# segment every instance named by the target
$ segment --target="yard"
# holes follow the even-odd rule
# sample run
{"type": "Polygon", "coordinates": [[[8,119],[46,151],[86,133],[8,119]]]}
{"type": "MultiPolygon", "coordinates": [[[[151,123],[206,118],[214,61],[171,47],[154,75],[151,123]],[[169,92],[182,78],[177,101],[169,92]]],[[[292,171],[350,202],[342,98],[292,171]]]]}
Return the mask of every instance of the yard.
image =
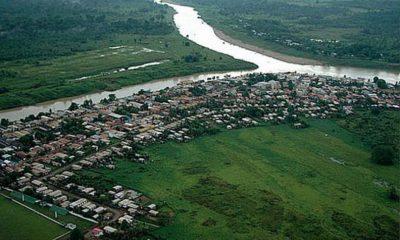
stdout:
{"type": "Polygon", "coordinates": [[[0,239],[9,240],[43,240],[52,239],[63,234],[67,232],[66,229],[16,204],[7,199],[0,195],[0,239]]]}
{"type": "Polygon", "coordinates": [[[299,130],[293,129],[286,125],[262,127],[222,132],[216,135],[199,138],[188,143],[169,143],[153,146],[147,149],[153,161],[146,166],[119,159],[116,170],[99,170],[90,174],[101,174],[116,182],[140,191],[159,203],[165,211],[173,212],[170,224],[153,232],[154,235],[167,239],[282,239],[286,237],[290,239],[398,239],[399,205],[388,200],[386,184],[398,185],[399,167],[383,167],[371,163],[369,149],[363,145],[358,137],[341,128],[332,120],[312,121],[310,128],[299,130]]]}

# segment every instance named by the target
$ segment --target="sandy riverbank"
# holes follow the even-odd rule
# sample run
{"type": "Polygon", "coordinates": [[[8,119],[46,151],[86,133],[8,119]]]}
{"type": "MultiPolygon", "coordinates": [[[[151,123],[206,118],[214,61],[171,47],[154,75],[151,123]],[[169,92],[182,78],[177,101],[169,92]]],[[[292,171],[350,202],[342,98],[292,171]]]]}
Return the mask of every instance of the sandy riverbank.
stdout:
{"type": "Polygon", "coordinates": [[[317,60],[310,59],[298,57],[287,55],[273,51],[265,49],[249,44],[243,42],[239,40],[233,38],[227,35],[221,31],[214,28],[214,31],[217,36],[224,41],[241,47],[251,51],[257,52],[264,55],[286,62],[295,64],[306,65],[323,65],[323,63],[317,60]]]}

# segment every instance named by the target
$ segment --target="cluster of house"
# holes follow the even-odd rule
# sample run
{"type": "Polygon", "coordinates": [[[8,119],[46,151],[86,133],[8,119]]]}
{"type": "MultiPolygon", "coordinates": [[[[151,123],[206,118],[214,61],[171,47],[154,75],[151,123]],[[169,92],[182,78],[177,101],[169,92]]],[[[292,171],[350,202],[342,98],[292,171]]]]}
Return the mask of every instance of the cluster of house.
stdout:
{"type": "MultiPolygon", "coordinates": [[[[213,127],[232,129],[256,125],[262,122],[289,123],[296,127],[303,127],[302,118],[327,118],[333,116],[351,114],[354,107],[381,107],[400,110],[400,93],[389,83],[389,89],[379,89],[376,84],[363,79],[339,78],[293,73],[283,73],[275,75],[254,75],[195,82],[182,82],[175,87],[154,92],[141,92],[126,98],[113,100],[106,103],[80,107],[76,109],[47,113],[26,121],[17,121],[0,128],[0,178],[10,173],[17,173],[19,177],[10,187],[23,192],[30,188],[38,195],[50,197],[54,204],[94,219],[133,223],[136,215],[144,215],[155,218],[159,214],[154,204],[143,206],[142,195],[134,190],[115,186],[107,192],[109,201],[105,203],[97,203],[99,192],[96,186],[88,186],[71,182],[75,175],[79,175],[80,170],[101,167],[115,169],[114,158],[127,158],[140,163],[145,163],[149,160],[146,155],[137,150],[136,145],[140,145],[171,140],[180,141],[188,141],[205,129],[213,127]],[[74,127],[66,130],[66,120],[74,127]]],[[[107,232],[115,229],[107,225],[107,232]]],[[[100,235],[102,229],[97,229],[100,235]]]]}
{"type": "MultiPolygon", "coordinates": [[[[33,179],[31,174],[27,173],[17,179],[16,187],[19,192],[24,193],[28,196],[33,197],[37,199],[44,199],[47,203],[56,205],[69,211],[73,211],[78,214],[82,214],[82,216],[90,217],[92,219],[97,220],[101,219],[106,220],[110,219],[113,215],[105,206],[92,202],[86,199],[73,194],[63,189],[57,187],[51,184],[47,184],[42,181],[35,179],[33,179]]],[[[68,178],[74,174],[65,170],[62,174],[58,174],[57,177],[64,178],[68,178]]],[[[87,189],[82,189],[83,192],[89,193],[91,191],[87,189]]],[[[66,186],[67,190],[70,186],[66,186]]]]}

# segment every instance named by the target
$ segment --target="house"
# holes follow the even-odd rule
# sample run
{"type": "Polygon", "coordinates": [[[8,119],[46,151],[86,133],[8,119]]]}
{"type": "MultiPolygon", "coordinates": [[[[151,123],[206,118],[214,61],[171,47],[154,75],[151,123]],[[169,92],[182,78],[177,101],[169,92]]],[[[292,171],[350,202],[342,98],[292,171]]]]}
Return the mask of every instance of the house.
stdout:
{"type": "Polygon", "coordinates": [[[95,237],[100,237],[104,235],[104,233],[102,229],[97,227],[95,229],[94,227],[91,231],[92,235],[95,237]]]}
{"type": "Polygon", "coordinates": [[[65,227],[68,229],[72,230],[76,229],[76,225],[71,223],[68,223],[65,227]]]}
{"type": "Polygon", "coordinates": [[[118,230],[110,226],[106,226],[102,229],[106,232],[104,233],[110,234],[114,233],[118,230]]]}
{"type": "Polygon", "coordinates": [[[275,91],[279,90],[281,86],[279,81],[278,81],[270,80],[272,81],[264,82],[260,82],[253,85],[253,87],[264,90],[268,90],[275,91]]]}
{"type": "Polygon", "coordinates": [[[159,212],[154,210],[150,210],[149,213],[151,216],[156,217],[159,213],[159,212]]]}
{"type": "Polygon", "coordinates": [[[151,210],[155,210],[156,208],[156,204],[151,204],[146,207],[151,210]]]}
{"type": "Polygon", "coordinates": [[[88,202],[87,199],[83,198],[82,198],[78,200],[74,202],[73,202],[68,206],[73,209],[76,208],[80,207],[87,203],[88,202]]]}
{"type": "Polygon", "coordinates": [[[124,221],[128,223],[129,224],[133,222],[133,217],[129,215],[124,215],[124,216],[119,218],[118,221],[119,224],[122,224],[124,221]]]}

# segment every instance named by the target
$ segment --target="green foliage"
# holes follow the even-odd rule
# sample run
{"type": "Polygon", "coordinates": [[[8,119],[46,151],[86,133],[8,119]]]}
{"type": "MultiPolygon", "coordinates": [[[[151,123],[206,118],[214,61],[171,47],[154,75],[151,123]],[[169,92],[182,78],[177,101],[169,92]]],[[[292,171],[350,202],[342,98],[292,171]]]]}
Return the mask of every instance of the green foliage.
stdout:
{"type": "Polygon", "coordinates": [[[341,228],[345,231],[347,236],[351,239],[372,239],[370,235],[373,235],[373,229],[347,214],[335,211],[332,214],[331,218],[335,224],[341,228]]]}
{"type": "Polygon", "coordinates": [[[149,35],[166,34],[172,32],[173,28],[167,20],[165,7],[161,7],[150,1],[136,0],[131,1],[123,0],[111,1],[99,0],[94,2],[86,0],[77,2],[69,1],[41,0],[33,2],[26,0],[17,1],[4,0],[0,1],[2,30],[0,45],[0,60],[10,60],[34,58],[50,58],[95,49],[96,45],[100,40],[109,39],[115,34],[138,34],[149,35]]]}
{"type": "Polygon", "coordinates": [[[387,89],[388,87],[386,81],[382,79],[379,79],[376,83],[378,87],[378,88],[383,89],[387,89]]]}
{"type": "Polygon", "coordinates": [[[84,236],[82,231],[80,229],[76,228],[77,229],[72,230],[70,234],[70,238],[68,239],[73,240],[84,240],[84,236]]]}
{"type": "MultiPolygon", "coordinates": [[[[350,131],[355,133],[361,137],[362,141],[372,148],[379,146],[386,146],[386,148],[392,148],[394,151],[396,153],[400,152],[400,134],[399,130],[400,122],[400,113],[397,111],[391,111],[375,109],[371,111],[356,111],[354,115],[348,116],[344,119],[338,121],[339,124],[350,131]]],[[[400,160],[398,154],[391,160],[400,160]]],[[[388,150],[389,153],[393,151],[388,150]]]]}
{"type": "Polygon", "coordinates": [[[400,195],[398,190],[393,186],[392,186],[389,191],[389,195],[388,193],[390,199],[394,201],[399,202],[400,200],[400,195]]]}
{"type": "Polygon", "coordinates": [[[2,87],[0,89],[0,94],[6,93],[10,91],[6,88],[2,87]]]}
{"type": "Polygon", "coordinates": [[[18,173],[14,172],[10,172],[12,173],[5,173],[5,174],[1,176],[0,180],[0,184],[5,185],[3,186],[7,186],[11,184],[16,182],[17,178],[20,177],[18,173]]]}
{"type": "Polygon", "coordinates": [[[115,101],[117,99],[115,94],[109,94],[109,96],[108,100],[111,102],[115,101]]]}
{"type": "Polygon", "coordinates": [[[393,165],[394,163],[395,154],[394,150],[391,146],[387,146],[379,145],[372,149],[372,155],[371,157],[374,162],[381,165],[393,165]]]}
{"type": "Polygon", "coordinates": [[[183,57],[182,57],[186,63],[192,63],[199,62],[201,60],[202,56],[200,53],[192,53],[188,55],[187,55],[183,57]]]}
{"type": "Polygon", "coordinates": [[[220,131],[217,127],[210,125],[211,124],[200,120],[196,120],[194,121],[188,121],[184,123],[183,122],[183,127],[186,128],[190,129],[189,130],[188,132],[190,136],[197,137],[203,135],[212,135],[217,133],[220,131]]]}
{"type": "Polygon", "coordinates": [[[82,119],[72,118],[67,118],[63,120],[61,124],[61,132],[64,134],[84,134],[85,132],[85,128],[83,125],[83,121],[82,119]]]}
{"type": "Polygon", "coordinates": [[[68,109],[69,111],[73,111],[79,109],[79,105],[76,103],[72,102],[69,108],[68,109]]]}
{"type": "Polygon", "coordinates": [[[253,73],[248,76],[248,85],[253,85],[260,82],[267,82],[273,80],[277,81],[277,76],[276,74],[266,73],[253,73]]]}
{"type": "Polygon", "coordinates": [[[44,143],[47,143],[51,141],[55,140],[56,136],[55,135],[52,131],[46,131],[38,129],[39,130],[35,130],[34,133],[35,139],[39,140],[44,143]]]}
{"type": "Polygon", "coordinates": [[[0,124],[2,127],[8,127],[10,125],[10,121],[7,119],[1,119],[0,124]]]}
{"type": "MultiPolygon", "coordinates": [[[[0,78],[13,78],[17,76],[17,73],[12,71],[6,70],[0,70],[0,78]]],[[[1,90],[0,93],[2,93],[1,90]]],[[[4,88],[3,91],[4,93],[4,88]]]]}
{"type": "Polygon", "coordinates": [[[30,134],[26,134],[28,135],[25,135],[21,137],[20,137],[19,141],[23,146],[26,149],[28,149],[34,146],[35,146],[34,139],[32,135],[30,134]]]}
{"type": "Polygon", "coordinates": [[[93,108],[94,103],[93,102],[90,98],[89,100],[85,100],[83,104],[82,103],[82,107],[89,109],[93,108]]]}
{"type": "Polygon", "coordinates": [[[98,196],[102,194],[107,194],[107,190],[108,191],[115,185],[114,182],[104,177],[100,176],[93,176],[90,174],[77,174],[73,176],[72,176],[70,181],[73,183],[78,184],[76,185],[90,186],[96,189],[96,193],[98,196]]]}
{"type": "Polygon", "coordinates": [[[152,162],[145,166],[123,160],[117,160],[115,170],[101,169],[97,176],[105,176],[119,184],[137,189],[157,202],[165,202],[173,211],[171,223],[152,232],[154,238],[177,239],[217,239],[310,239],[314,240],[327,239],[398,239],[398,215],[392,209],[399,209],[398,205],[387,198],[387,189],[372,183],[378,178],[398,186],[399,169],[378,166],[369,161],[370,153],[357,136],[343,129],[332,120],[310,121],[310,127],[299,131],[285,125],[251,128],[221,132],[215,135],[199,137],[187,143],[168,143],[153,145],[146,148],[152,162]],[[336,163],[332,158],[342,161],[344,165],[336,163]]]}
{"type": "Polygon", "coordinates": [[[188,90],[195,96],[200,96],[205,95],[207,91],[206,88],[197,86],[193,87],[192,87],[188,90]]]}
{"type": "Polygon", "coordinates": [[[274,50],[299,56],[313,57],[324,60],[337,59],[347,60],[349,59],[399,64],[400,60],[399,46],[400,38],[400,6],[398,0],[386,0],[382,2],[371,0],[357,0],[353,1],[339,0],[314,1],[300,0],[261,0],[257,1],[249,0],[177,0],[178,2],[195,6],[204,18],[214,26],[242,40],[249,41],[259,46],[269,48],[274,50]]]}
{"type": "Polygon", "coordinates": [[[165,103],[169,101],[170,99],[170,98],[164,95],[160,95],[156,96],[154,100],[157,102],[161,103],[165,103]]]}
{"type": "Polygon", "coordinates": [[[114,112],[118,114],[123,115],[129,116],[133,113],[138,113],[139,111],[139,109],[133,106],[119,106],[114,112]]]}
{"type": "MultiPolygon", "coordinates": [[[[185,40],[173,26],[173,12],[170,8],[145,0],[90,1],[86,0],[77,2],[71,1],[41,0],[32,2],[27,0],[22,0],[15,3],[9,0],[0,0],[1,24],[0,31],[0,56],[9,59],[0,61],[0,71],[4,71],[0,81],[0,109],[16,107],[66,97],[70,97],[100,91],[112,91],[125,86],[143,83],[153,80],[206,72],[252,69],[256,66],[210,50],[193,43],[183,47],[185,40]],[[32,28],[35,33],[21,40],[19,22],[25,20],[24,29],[32,28]],[[120,72],[118,70],[153,62],[163,61],[160,65],[120,72]],[[202,57],[198,62],[188,63],[181,57],[196,53],[202,57]],[[139,31],[126,28],[126,24],[119,24],[128,21],[134,19],[132,28],[142,28],[145,24],[147,28],[139,31]],[[39,18],[44,23],[39,27],[30,23],[39,18]],[[70,27],[54,30],[56,25],[70,24],[70,27]],[[14,31],[7,29],[14,21],[16,25],[14,31]],[[100,32],[93,39],[90,35],[94,32],[100,32]],[[161,30],[153,24],[164,26],[161,30]],[[55,25],[48,31],[48,24],[55,25]],[[10,19],[5,22],[1,21],[2,18],[10,19]],[[110,27],[109,22],[117,23],[110,27]],[[8,47],[2,47],[5,43],[8,47]]],[[[104,104],[109,100],[103,100],[104,104]]],[[[28,29],[27,34],[32,31],[28,29]]]]}

